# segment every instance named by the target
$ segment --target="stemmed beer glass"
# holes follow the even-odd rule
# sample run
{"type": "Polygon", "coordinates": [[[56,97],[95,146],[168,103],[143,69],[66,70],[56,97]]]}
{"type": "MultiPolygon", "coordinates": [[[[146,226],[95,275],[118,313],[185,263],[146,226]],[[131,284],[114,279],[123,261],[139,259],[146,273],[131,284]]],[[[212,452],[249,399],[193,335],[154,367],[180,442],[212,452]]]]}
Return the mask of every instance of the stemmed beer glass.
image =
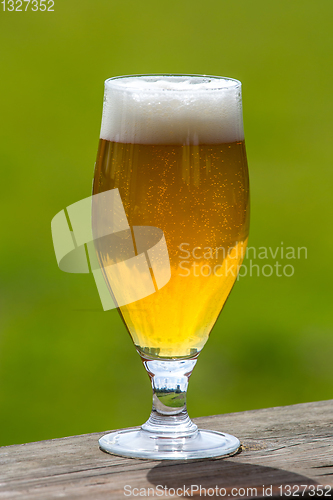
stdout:
{"type": "MultiPolygon", "coordinates": [[[[134,75],[112,78],[106,81],[100,141],[94,177],[93,195],[112,190],[119,195],[130,230],[119,231],[111,243],[95,243],[97,255],[106,283],[151,380],[153,392],[153,408],[149,419],[141,428],[114,432],[100,438],[101,450],[124,456],[155,459],[190,459],[230,455],[238,450],[241,442],[229,434],[198,429],[188,416],[186,409],[186,392],[190,375],[237,277],[247,243],[249,223],[249,187],[242,118],[241,83],[235,79],[195,75],[134,75]],[[132,284],[124,295],[119,292],[125,282],[132,284]],[[121,263],[121,272],[115,275],[115,263],[121,263]]],[[[93,210],[93,230],[99,226],[100,212],[93,210]]]]}

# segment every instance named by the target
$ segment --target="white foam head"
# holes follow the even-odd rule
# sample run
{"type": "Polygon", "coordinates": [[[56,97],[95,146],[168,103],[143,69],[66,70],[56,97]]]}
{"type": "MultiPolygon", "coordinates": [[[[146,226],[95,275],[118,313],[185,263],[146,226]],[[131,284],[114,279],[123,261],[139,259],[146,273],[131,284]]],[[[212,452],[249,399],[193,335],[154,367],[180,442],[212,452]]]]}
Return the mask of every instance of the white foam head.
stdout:
{"type": "Polygon", "coordinates": [[[147,76],[143,75],[114,78],[106,80],[101,131],[100,138],[117,142],[140,144],[214,144],[238,141],[244,138],[242,115],[241,85],[239,81],[227,78],[202,76],[175,76],[165,75],[147,76]]]}

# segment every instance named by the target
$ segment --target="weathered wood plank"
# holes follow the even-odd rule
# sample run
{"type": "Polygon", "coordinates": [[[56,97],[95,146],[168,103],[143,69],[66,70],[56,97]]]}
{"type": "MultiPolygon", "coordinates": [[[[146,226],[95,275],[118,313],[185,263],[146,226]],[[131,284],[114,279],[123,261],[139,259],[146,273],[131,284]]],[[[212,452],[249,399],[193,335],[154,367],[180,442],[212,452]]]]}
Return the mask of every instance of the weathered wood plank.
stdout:
{"type": "MultiPolygon", "coordinates": [[[[272,497],[265,494],[264,498],[281,498],[279,486],[288,485],[295,488],[290,493],[297,493],[297,485],[306,485],[309,493],[319,485],[333,486],[333,400],[200,418],[195,420],[199,427],[222,431],[238,435],[243,445],[243,452],[231,458],[185,462],[161,462],[122,458],[102,453],[98,447],[98,439],[103,433],[85,435],[0,448],[0,499],[50,500],[55,498],[104,500],[126,498],[125,493],[133,493],[133,488],[146,488],[140,492],[161,498],[162,490],[165,497],[170,497],[174,489],[183,488],[183,497],[191,495],[197,497],[201,491],[196,491],[196,487],[215,488],[214,497],[221,498],[222,494],[234,498],[263,498],[263,488],[272,488],[272,497]],[[237,494],[233,488],[245,488],[237,494]],[[254,488],[246,493],[246,488],[254,488]]],[[[333,498],[332,494],[322,498],[333,498]]]]}

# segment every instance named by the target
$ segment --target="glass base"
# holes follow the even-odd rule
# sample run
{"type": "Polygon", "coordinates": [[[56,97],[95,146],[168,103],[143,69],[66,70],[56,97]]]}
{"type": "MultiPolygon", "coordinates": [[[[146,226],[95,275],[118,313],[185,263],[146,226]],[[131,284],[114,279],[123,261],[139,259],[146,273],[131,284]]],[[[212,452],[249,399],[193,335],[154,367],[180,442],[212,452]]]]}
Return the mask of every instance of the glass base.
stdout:
{"type": "Polygon", "coordinates": [[[114,432],[103,436],[99,441],[100,448],[104,451],[113,454],[133,458],[139,458],[157,460],[182,460],[221,457],[225,457],[235,454],[240,447],[240,441],[235,437],[231,435],[215,431],[199,430],[188,436],[178,437],[172,437],[160,436],[142,429],[131,429],[114,432]]]}

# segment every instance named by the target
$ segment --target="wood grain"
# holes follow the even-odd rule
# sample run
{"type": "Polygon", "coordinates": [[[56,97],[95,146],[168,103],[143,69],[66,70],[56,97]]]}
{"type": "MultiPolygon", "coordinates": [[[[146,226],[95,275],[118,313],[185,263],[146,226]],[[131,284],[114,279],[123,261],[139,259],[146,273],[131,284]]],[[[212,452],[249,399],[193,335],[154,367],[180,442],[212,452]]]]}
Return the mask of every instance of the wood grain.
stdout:
{"type": "MultiPolygon", "coordinates": [[[[181,488],[183,493],[178,489],[178,496],[198,498],[200,491],[195,490],[201,486],[201,496],[205,498],[203,488],[206,488],[206,498],[221,498],[223,494],[232,498],[281,498],[281,486],[286,485],[293,487],[290,498],[297,498],[297,485],[306,485],[307,494],[319,485],[333,487],[333,400],[273,408],[194,419],[199,427],[227,432],[238,436],[242,443],[242,451],[232,458],[193,461],[189,462],[164,462],[130,459],[109,455],[99,450],[98,440],[105,432],[5,447],[0,447],[0,499],[48,500],[61,498],[103,500],[131,498],[130,492],[157,498],[171,498],[174,489],[181,488]],[[233,488],[243,488],[238,496],[233,488]],[[208,488],[215,488],[214,496],[208,496],[214,490],[208,488]]],[[[321,498],[333,498],[333,492],[324,491],[321,498]]],[[[302,496],[300,487],[299,498],[311,498],[318,497],[306,494],[302,496]]]]}

